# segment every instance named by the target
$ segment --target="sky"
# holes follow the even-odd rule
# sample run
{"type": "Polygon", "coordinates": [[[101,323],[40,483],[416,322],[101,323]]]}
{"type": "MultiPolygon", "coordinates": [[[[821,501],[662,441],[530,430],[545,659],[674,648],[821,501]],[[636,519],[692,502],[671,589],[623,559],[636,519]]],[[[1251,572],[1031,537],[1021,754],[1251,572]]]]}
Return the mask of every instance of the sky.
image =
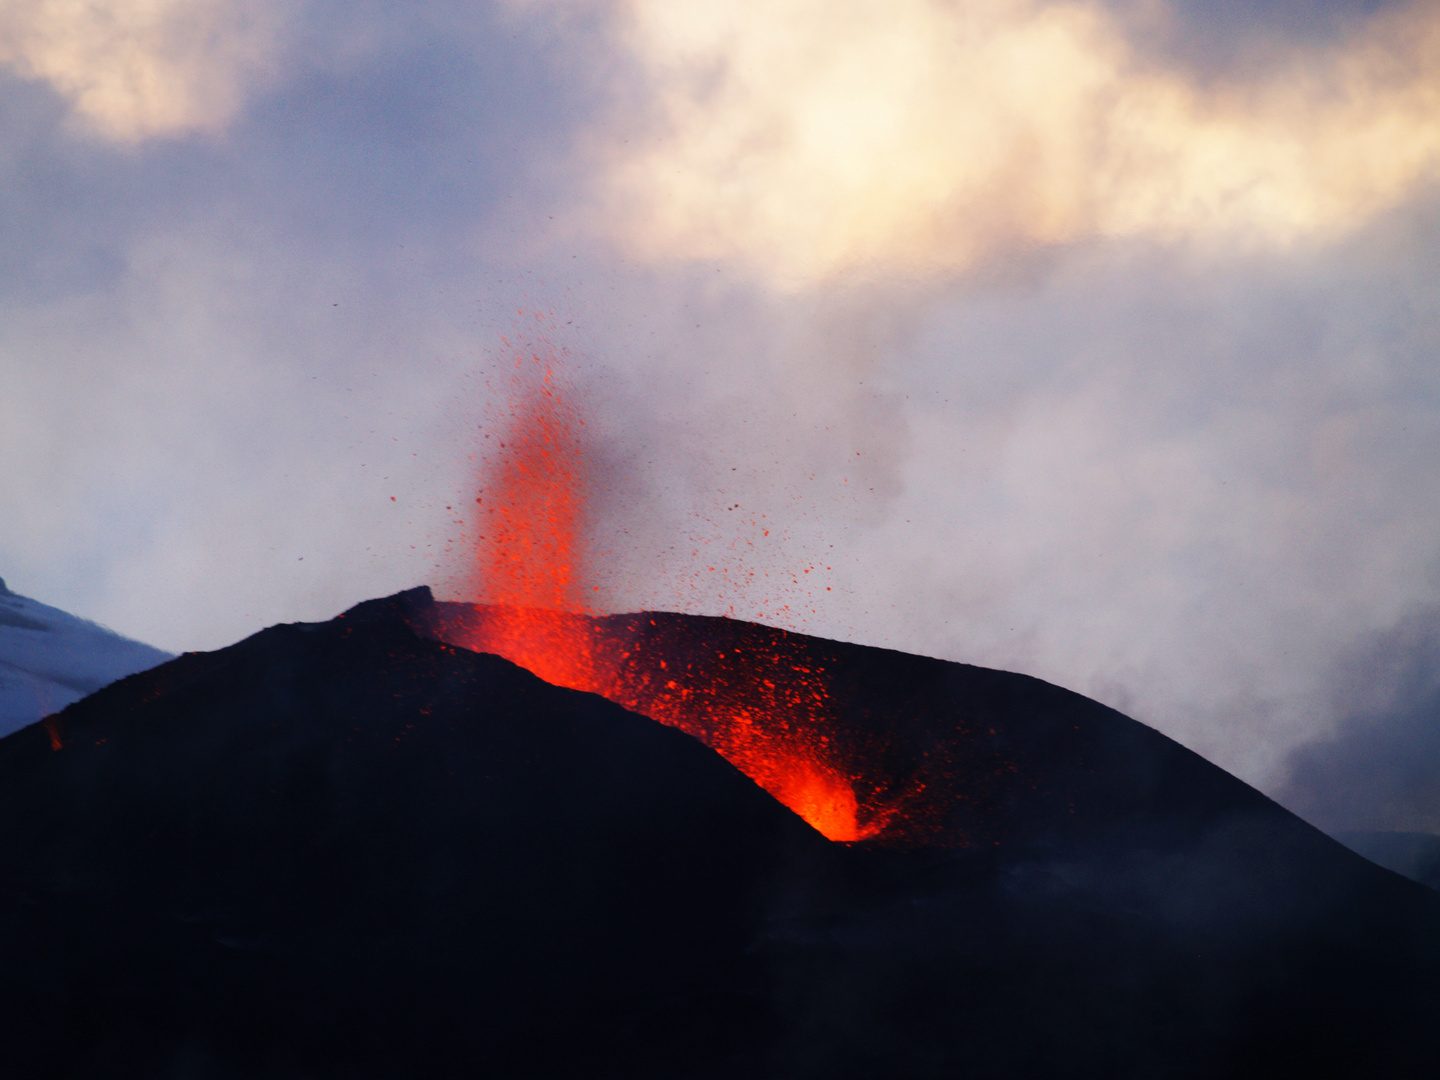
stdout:
{"type": "Polygon", "coordinates": [[[586,427],[592,581],[597,609],[661,608],[751,618],[827,636],[1030,673],[1104,701],[1177,739],[1328,828],[1440,830],[1440,85],[1440,6],[1378,0],[728,0],[418,0],[404,5],[324,0],[9,0],[0,14],[0,571],[10,588],[169,651],[219,648],[274,622],[325,619],[362,599],[429,582],[443,598],[469,598],[464,511],[484,481],[485,439],[503,432],[517,368],[541,356],[586,427]]]}

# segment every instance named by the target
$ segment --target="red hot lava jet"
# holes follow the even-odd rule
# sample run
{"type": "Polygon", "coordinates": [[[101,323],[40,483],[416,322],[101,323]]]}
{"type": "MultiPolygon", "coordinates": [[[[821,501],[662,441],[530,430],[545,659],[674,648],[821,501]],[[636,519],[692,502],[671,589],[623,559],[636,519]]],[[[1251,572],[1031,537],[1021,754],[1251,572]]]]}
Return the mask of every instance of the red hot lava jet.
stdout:
{"type": "Polygon", "coordinates": [[[835,725],[825,665],[766,628],[741,624],[711,643],[659,624],[663,616],[592,617],[586,613],[584,518],[586,474],[578,414],[561,398],[553,363],[534,356],[517,361],[516,393],[509,420],[476,503],[476,561],[473,586],[492,601],[485,605],[442,605],[428,632],[451,644],[504,657],[554,684],[597,694],[704,741],[831,840],[854,841],[879,836],[893,812],[857,796],[856,783],[866,784],[833,742],[835,725]]]}

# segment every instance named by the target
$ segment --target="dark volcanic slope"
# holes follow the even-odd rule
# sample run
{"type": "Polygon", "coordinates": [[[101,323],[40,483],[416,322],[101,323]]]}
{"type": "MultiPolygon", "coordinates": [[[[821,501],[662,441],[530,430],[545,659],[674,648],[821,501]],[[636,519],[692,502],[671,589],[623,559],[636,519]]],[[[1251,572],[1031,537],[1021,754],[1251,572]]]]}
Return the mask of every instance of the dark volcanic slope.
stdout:
{"type": "Polygon", "coordinates": [[[52,721],[63,750],[40,724],[0,741],[0,880],[4,880],[0,1024],[9,1075],[163,1076],[231,1061],[247,1075],[427,1076],[474,1061],[533,1076],[587,1056],[638,1062],[680,1054],[695,1075],[746,1050],[758,1031],[752,963],[744,950],[755,936],[764,885],[782,859],[826,842],[700,743],[590,696],[551,687],[507,662],[417,639],[384,601],[319,626],[278,626],[218,653],[185,656],[85,699],[52,721]]]}
{"type": "MultiPolygon", "coordinates": [[[[113,686],[0,743],[0,1042],[14,1076],[425,1077],[1133,1077],[1434,1076],[1433,1024],[1440,1006],[1440,896],[1358,858],[1224,773],[1131,720],[1032,679],[804,638],[836,665],[830,691],[853,744],[887,756],[885,768],[922,776],[934,806],[910,803],[939,845],[831,845],[700,743],[590,695],[553,688],[507,662],[416,637],[432,601],[420,590],[363,605],[327,625],[276,627],[219,653],[187,656],[113,686]]],[[[672,615],[653,623],[684,639],[740,630],[672,615]]]]}
{"type": "MultiPolygon", "coordinates": [[[[884,818],[880,840],[902,846],[960,847],[1073,845],[1109,835],[1128,844],[1193,842],[1235,816],[1311,839],[1316,835],[1257,791],[1156,731],[1085,697],[1031,677],[877,648],[827,640],[733,619],[647,612],[566,620],[584,627],[588,646],[615,666],[613,696],[658,719],[676,713],[674,698],[716,702],[679,712],[679,725],[711,744],[726,746],[725,723],[742,711],[800,753],[817,757],[853,782],[864,821],[884,818]],[[813,695],[825,703],[817,710],[785,708],[788,701],[809,702],[813,695]],[[784,735],[773,730],[778,719],[786,723],[784,735]]],[[[418,604],[414,620],[420,632],[463,645],[467,620],[495,609],[456,603],[418,604]]]]}

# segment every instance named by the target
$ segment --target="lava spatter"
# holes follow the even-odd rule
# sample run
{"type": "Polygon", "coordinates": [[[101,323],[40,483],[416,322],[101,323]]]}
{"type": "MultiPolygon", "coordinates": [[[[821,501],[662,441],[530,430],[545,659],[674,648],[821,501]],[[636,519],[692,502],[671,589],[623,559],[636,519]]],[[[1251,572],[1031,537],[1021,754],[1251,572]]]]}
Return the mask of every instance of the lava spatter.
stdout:
{"type": "Polygon", "coordinates": [[[587,612],[585,522],[586,471],[579,413],[562,395],[554,357],[517,356],[510,413],[489,459],[474,505],[476,548],[470,594],[486,599],[431,630],[450,643],[503,656],[554,684],[595,693],[701,739],[831,840],[856,841],[878,834],[885,816],[864,805],[829,746],[829,697],[824,673],[775,658],[769,664],[731,645],[708,650],[688,642],[682,654],[659,647],[637,617],[594,618],[587,612]]]}
{"type": "Polygon", "coordinates": [[[708,620],[725,628],[710,638],[694,636],[692,621],[674,625],[662,615],[591,616],[580,613],[449,603],[436,610],[425,631],[453,645],[507,657],[550,682],[601,695],[633,711],[682,730],[710,746],[831,840],[854,841],[880,836],[890,816],[875,803],[856,796],[855,756],[841,739],[828,688],[828,674],[775,647],[772,636],[786,633],[732,620],[708,620]]]}

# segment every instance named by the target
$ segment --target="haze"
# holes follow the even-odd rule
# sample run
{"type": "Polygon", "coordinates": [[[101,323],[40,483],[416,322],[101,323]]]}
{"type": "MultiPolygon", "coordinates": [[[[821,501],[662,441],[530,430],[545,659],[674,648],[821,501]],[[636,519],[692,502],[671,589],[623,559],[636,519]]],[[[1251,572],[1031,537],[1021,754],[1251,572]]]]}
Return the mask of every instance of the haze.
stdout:
{"type": "Polygon", "coordinates": [[[120,0],[101,6],[11,0],[0,14],[0,228],[0,569],[11,588],[167,650],[218,648],[273,622],[326,618],[360,600],[424,582],[457,599],[467,583],[463,515],[506,409],[515,356],[552,355],[589,432],[591,568],[598,608],[726,613],[849,640],[1028,672],[1091,695],[1169,734],[1329,827],[1440,830],[1440,281],[1440,16],[1431,4],[1282,0],[1255,3],[786,0],[353,4],[316,0],[120,0]]]}

